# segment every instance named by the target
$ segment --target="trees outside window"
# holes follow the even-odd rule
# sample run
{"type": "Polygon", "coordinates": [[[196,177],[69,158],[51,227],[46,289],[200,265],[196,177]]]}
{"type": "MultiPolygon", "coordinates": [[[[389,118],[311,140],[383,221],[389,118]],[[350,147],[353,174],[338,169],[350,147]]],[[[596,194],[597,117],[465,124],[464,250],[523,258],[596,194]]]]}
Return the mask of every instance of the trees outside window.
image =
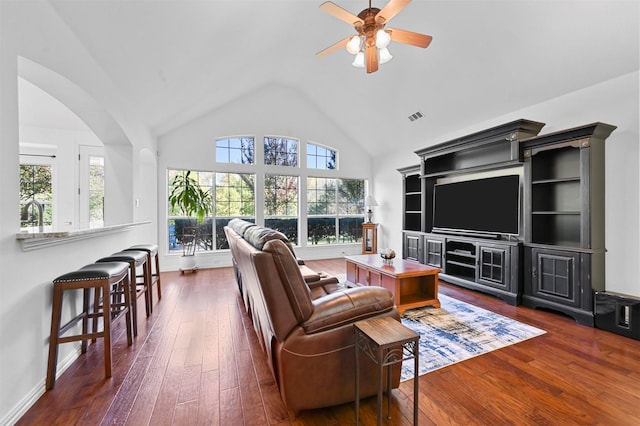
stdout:
{"type": "Polygon", "coordinates": [[[228,249],[228,243],[224,232],[224,228],[231,219],[238,217],[248,221],[255,222],[255,175],[251,174],[229,173],[216,173],[214,225],[215,245],[215,249],[228,249]]]}
{"type": "Polygon", "coordinates": [[[278,230],[286,235],[293,244],[298,244],[298,176],[290,176],[265,174],[264,193],[264,204],[265,226],[278,230]]]}
{"type": "Polygon", "coordinates": [[[53,197],[52,188],[52,165],[28,164],[20,164],[20,227],[21,231],[41,231],[46,227],[52,227],[52,201],[53,197]]]}
{"type": "Polygon", "coordinates": [[[319,145],[308,143],[307,146],[307,168],[330,170],[335,170],[336,168],[337,151],[319,145]]]}
{"type": "MultiPolygon", "coordinates": [[[[212,217],[206,215],[213,210],[212,192],[213,182],[213,172],[208,172],[185,170],[168,170],[169,193],[169,207],[168,218],[169,252],[184,251],[184,236],[190,234],[184,229],[198,226],[198,235],[195,241],[195,250],[203,250],[208,251],[213,249],[212,217]]],[[[187,238],[188,242],[192,242],[194,238],[187,238]]]]}
{"type": "Polygon", "coordinates": [[[313,245],[339,243],[353,243],[361,240],[361,227],[364,220],[363,216],[364,210],[364,180],[309,177],[307,181],[307,243],[313,245]]]}
{"type": "Polygon", "coordinates": [[[235,137],[231,138],[225,138],[216,140],[216,162],[221,163],[252,164],[254,164],[254,148],[255,142],[253,137],[235,137]]]}
{"type": "Polygon", "coordinates": [[[264,137],[264,164],[278,166],[298,167],[298,141],[294,139],[290,139],[279,137],[264,137]]]}
{"type": "MultiPolygon", "coordinates": [[[[168,170],[170,183],[175,176],[188,173],[202,190],[211,195],[212,212],[199,227],[201,241],[198,250],[220,250],[229,249],[223,227],[233,218],[239,218],[266,226],[284,233],[293,244],[314,245],[341,244],[356,244],[361,241],[364,218],[364,199],[365,179],[342,179],[330,176],[337,167],[337,151],[311,142],[306,144],[306,169],[319,169],[326,177],[309,177],[306,170],[292,170],[299,167],[299,141],[291,138],[269,136],[263,138],[264,166],[255,164],[255,137],[216,138],[216,171],[168,170]],[[306,220],[306,235],[299,236],[301,220],[306,220]],[[301,200],[307,211],[300,211],[301,200]],[[256,189],[263,192],[256,194],[256,189]],[[300,184],[304,189],[302,194],[300,184]]],[[[184,213],[169,205],[168,223],[170,252],[182,251],[180,240],[181,229],[191,223],[184,213]]]]}

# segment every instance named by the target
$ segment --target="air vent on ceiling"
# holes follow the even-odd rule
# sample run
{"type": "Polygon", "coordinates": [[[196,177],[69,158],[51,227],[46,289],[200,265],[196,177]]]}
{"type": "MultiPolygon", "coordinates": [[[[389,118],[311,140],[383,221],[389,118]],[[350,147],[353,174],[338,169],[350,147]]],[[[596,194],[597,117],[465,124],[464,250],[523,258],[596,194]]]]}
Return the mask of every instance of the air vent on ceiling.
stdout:
{"type": "Polygon", "coordinates": [[[408,117],[409,120],[412,121],[412,122],[421,118],[424,116],[422,112],[418,111],[408,117]]]}

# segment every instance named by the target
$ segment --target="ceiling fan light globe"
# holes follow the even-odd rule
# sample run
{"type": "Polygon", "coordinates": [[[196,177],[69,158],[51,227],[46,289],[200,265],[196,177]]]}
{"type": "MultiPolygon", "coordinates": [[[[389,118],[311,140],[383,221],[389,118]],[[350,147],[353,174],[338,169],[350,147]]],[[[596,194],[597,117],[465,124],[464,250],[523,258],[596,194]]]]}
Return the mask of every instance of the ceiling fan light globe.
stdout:
{"type": "Polygon", "coordinates": [[[356,54],[360,51],[361,41],[360,36],[356,35],[354,35],[346,45],[346,50],[351,54],[356,54]]]}
{"type": "Polygon", "coordinates": [[[390,52],[387,48],[383,48],[378,50],[379,58],[379,64],[383,64],[390,61],[393,57],[390,52]]]}
{"type": "Polygon", "coordinates": [[[381,29],[376,32],[376,46],[378,49],[382,49],[386,48],[389,44],[391,40],[391,38],[390,34],[382,29],[381,29]]]}
{"type": "Polygon", "coordinates": [[[356,55],[354,60],[352,63],[353,66],[359,68],[364,68],[365,64],[365,56],[363,52],[359,51],[356,55]]]}

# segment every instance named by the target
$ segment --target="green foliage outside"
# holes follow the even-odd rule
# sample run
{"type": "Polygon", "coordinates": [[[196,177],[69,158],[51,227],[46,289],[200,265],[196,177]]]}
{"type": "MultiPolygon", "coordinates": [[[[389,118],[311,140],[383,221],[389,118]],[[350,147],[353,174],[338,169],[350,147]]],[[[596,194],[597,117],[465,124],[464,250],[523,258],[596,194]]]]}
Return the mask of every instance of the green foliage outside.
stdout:
{"type": "MultiPolygon", "coordinates": [[[[363,222],[364,204],[364,181],[356,179],[308,178],[307,183],[307,243],[311,245],[342,243],[355,243],[361,240],[361,227],[363,222]]],[[[228,245],[223,228],[231,218],[238,217],[255,222],[256,211],[255,198],[255,174],[176,171],[170,171],[170,195],[174,193],[173,189],[177,182],[186,183],[201,192],[203,197],[215,211],[212,218],[209,214],[198,224],[199,232],[198,248],[203,250],[226,249],[228,245]],[[215,193],[215,209],[214,202],[203,195],[215,193]]],[[[278,230],[286,235],[292,243],[299,244],[299,194],[298,187],[299,177],[293,176],[265,174],[264,191],[264,202],[265,226],[278,230]]],[[[170,229],[180,245],[179,237],[185,227],[194,226],[193,215],[180,208],[179,203],[170,203],[169,209],[170,229]]],[[[181,247],[173,245],[169,242],[172,249],[181,247]]]]}
{"type": "Polygon", "coordinates": [[[32,200],[42,205],[44,210],[43,219],[43,226],[50,226],[52,223],[52,211],[51,207],[52,197],[52,168],[48,165],[36,165],[20,164],[20,187],[19,191],[20,199],[20,228],[33,226],[37,226],[39,222],[39,212],[37,206],[32,204],[27,208],[25,208],[26,204],[32,200]]]}
{"type": "Polygon", "coordinates": [[[176,173],[172,178],[170,185],[169,200],[170,211],[179,212],[179,216],[183,216],[188,223],[191,229],[186,229],[182,225],[180,231],[176,222],[176,235],[182,246],[184,254],[192,254],[198,248],[202,247],[203,243],[203,237],[211,233],[206,231],[202,238],[198,233],[193,235],[193,228],[197,227],[200,231],[200,224],[204,222],[206,217],[210,215],[213,205],[211,192],[207,188],[203,188],[198,180],[192,176],[192,171],[182,171],[176,173]]]}
{"type": "Polygon", "coordinates": [[[293,176],[271,175],[267,174],[265,177],[264,192],[265,216],[298,216],[298,176],[293,176]]]}

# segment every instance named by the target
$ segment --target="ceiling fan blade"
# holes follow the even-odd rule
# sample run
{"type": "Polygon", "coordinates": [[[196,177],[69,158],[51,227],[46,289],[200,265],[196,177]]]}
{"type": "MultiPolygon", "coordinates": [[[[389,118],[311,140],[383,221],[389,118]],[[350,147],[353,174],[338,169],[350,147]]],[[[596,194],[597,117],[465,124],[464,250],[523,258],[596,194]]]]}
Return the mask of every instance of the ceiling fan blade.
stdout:
{"type": "Polygon", "coordinates": [[[383,24],[389,21],[405,7],[412,0],[390,0],[378,13],[375,20],[382,24],[383,24]]]}
{"type": "Polygon", "coordinates": [[[336,51],[346,47],[346,45],[350,40],[353,36],[349,36],[344,39],[343,39],[332,45],[317,53],[316,52],[316,56],[320,58],[328,55],[336,51]]]}
{"type": "Polygon", "coordinates": [[[396,29],[387,29],[386,31],[390,33],[392,41],[412,45],[418,47],[424,48],[428,47],[432,40],[432,36],[422,34],[404,30],[396,29]]]}
{"type": "Polygon", "coordinates": [[[366,69],[367,73],[377,72],[378,68],[378,55],[377,48],[374,43],[374,45],[367,45],[365,53],[366,55],[366,69]]]}
{"type": "Polygon", "coordinates": [[[351,25],[356,25],[356,23],[364,24],[363,20],[337,5],[330,1],[326,1],[320,5],[320,9],[333,16],[351,25]]]}

